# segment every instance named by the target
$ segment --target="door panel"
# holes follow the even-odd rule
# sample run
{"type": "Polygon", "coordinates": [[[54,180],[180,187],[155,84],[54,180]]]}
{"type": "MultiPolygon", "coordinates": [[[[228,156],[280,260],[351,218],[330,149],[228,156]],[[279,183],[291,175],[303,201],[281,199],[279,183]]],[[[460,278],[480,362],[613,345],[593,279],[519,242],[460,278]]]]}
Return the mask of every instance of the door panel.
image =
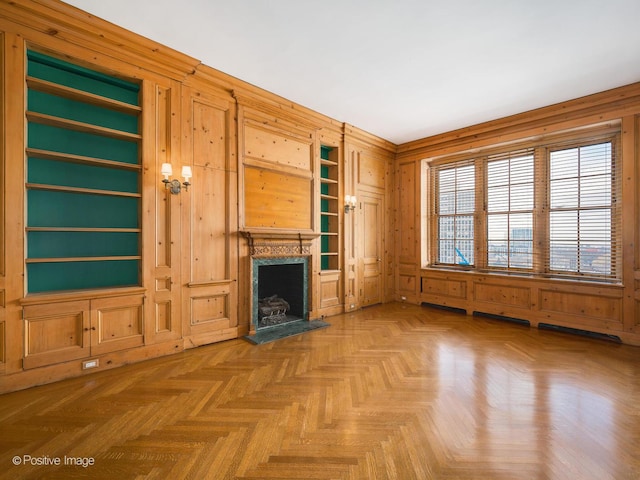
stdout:
{"type": "Polygon", "coordinates": [[[380,303],[383,296],[382,274],[383,262],[383,241],[382,236],[384,231],[383,210],[384,212],[382,195],[370,193],[362,193],[359,195],[360,201],[359,215],[360,261],[360,302],[362,307],[380,303]]]}

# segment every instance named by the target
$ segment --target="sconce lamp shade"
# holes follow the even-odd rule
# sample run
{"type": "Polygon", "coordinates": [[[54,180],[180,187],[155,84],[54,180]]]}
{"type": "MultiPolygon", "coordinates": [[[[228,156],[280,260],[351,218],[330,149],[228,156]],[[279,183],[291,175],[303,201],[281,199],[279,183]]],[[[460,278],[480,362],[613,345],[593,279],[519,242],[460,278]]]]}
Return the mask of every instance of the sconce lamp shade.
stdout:
{"type": "Polygon", "coordinates": [[[163,163],[161,167],[161,173],[165,178],[166,179],[172,175],[172,167],[170,163],[163,163]]]}
{"type": "Polygon", "coordinates": [[[185,181],[189,181],[189,180],[192,176],[192,171],[190,166],[183,166],[182,169],[182,177],[184,177],[185,181]]]}

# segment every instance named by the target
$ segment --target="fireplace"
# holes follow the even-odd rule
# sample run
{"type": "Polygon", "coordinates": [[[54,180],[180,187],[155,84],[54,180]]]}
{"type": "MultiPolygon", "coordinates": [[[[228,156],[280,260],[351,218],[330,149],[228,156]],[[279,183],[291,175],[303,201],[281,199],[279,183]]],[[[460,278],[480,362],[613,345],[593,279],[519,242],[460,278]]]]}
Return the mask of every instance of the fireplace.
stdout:
{"type": "Polygon", "coordinates": [[[304,256],[286,257],[252,258],[253,284],[252,313],[253,326],[256,331],[262,329],[277,326],[289,322],[308,319],[308,257],[304,256]]]}

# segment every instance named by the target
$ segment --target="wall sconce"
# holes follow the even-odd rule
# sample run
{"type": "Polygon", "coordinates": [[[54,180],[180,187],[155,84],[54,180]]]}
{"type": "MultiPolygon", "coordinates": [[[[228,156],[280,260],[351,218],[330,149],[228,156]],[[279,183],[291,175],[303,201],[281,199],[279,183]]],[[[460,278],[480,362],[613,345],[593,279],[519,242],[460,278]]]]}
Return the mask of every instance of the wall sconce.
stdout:
{"type": "Polygon", "coordinates": [[[189,180],[192,176],[191,166],[183,166],[181,172],[184,179],[182,183],[176,179],[168,179],[172,174],[172,168],[171,164],[167,163],[163,163],[161,167],[161,173],[164,177],[162,181],[172,194],[179,194],[181,190],[181,186],[184,186],[186,192],[190,184],[189,180]]]}
{"type": "Polygon", "coordinates": [[[351,211],[355,210],[357,201],[356,196],[349,195],[345,195],[345,203],[344,210],[345,214],[347,214],[351,211]]]}

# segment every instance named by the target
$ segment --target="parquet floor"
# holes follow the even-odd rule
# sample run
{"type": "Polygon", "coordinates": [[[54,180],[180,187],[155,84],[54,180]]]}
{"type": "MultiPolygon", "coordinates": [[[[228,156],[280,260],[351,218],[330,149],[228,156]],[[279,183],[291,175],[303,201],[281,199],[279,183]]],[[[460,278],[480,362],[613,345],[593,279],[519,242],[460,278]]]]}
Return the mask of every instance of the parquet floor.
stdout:
{"type": "Polygon", "coordinates": [[[536,329],[412,305],[390,304],[329,318],[329,328],[259,346],[238,339],[190,350],[181,354],[0,396],[0,478],[73,479],[421,479],[564,479],[639,479],[640,471],[640,348],[536,329]],[[81,458],[93,465],[24,465],[24,461],[65,461],[65,457],[81,458]],[[12,465],[14,456],[23,464],[12,465]]]}

